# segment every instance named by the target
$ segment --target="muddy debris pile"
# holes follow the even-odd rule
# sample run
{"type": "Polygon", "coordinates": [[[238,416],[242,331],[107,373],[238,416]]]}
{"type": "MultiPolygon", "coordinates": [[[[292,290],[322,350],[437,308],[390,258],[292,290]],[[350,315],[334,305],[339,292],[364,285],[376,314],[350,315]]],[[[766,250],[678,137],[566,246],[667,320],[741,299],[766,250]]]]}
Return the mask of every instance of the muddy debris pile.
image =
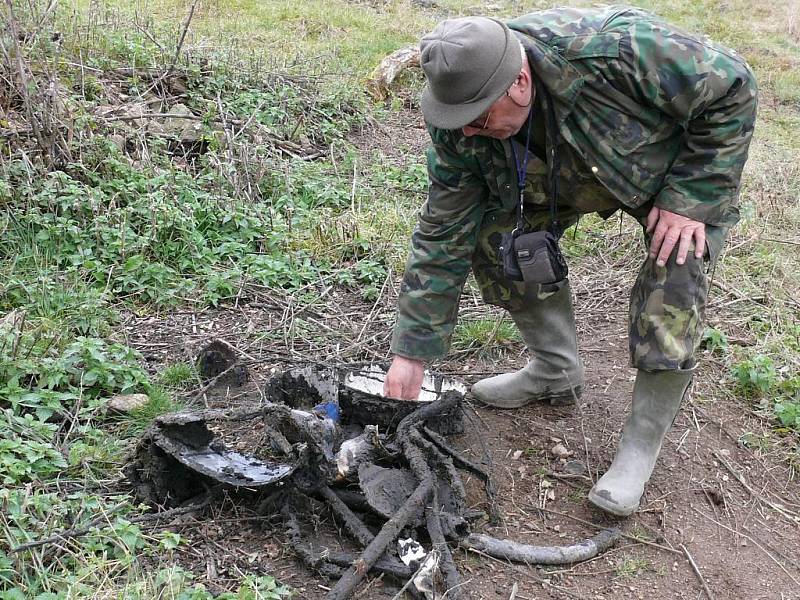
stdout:
{"type": "Polygon", "coordinates": [[[384,369],[374,366],[355,372],[310,368],[287,371],[268,381],[260,404],[227,410],[211,409],[175,413],[159,417],[141,438],[125,471],[138,499],[162,510],[204,503],[221,490],[231,491],[254,503],[259,514],[281,515],[286,535],[301,562],[315,573],[338,580],[328,595],[329,600],[349,598],[367,572],[382,573],[400,580],[411,596],[428,599],[461,597],[459,575],[447,542],[452,542],[495,556],[528,563],[563,564],[588,559],[612,544],[620,533],[610,529],[575,546],[550,548],[523,545],[470,532],[470,523],[487,514],[468,510],[467,496],[459,471],[467,472],[483,482],[491,521],[498,522],[492,481],[486,468],[453,449],[444,436],[464,431],[463,387],[458,381],[427,374],[419,402],[403,402],[381,396],[384,369]],[[303,531],[302,520],[322,502],[360,551],[346,552],[329,550],[322,541],[303,531]]]}

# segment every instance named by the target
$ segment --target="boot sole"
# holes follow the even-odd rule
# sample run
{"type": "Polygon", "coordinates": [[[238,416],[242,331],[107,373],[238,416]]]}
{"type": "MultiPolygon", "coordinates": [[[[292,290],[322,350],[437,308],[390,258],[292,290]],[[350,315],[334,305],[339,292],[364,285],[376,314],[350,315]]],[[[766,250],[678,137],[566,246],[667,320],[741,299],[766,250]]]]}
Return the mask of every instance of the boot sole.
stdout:
{"type": "Polygon", "coordinates": [[[634,507],[627,509],[615,503],[611,502],[605,498],[599,495],[592,488],[588,495],[588,500],[594,505],[604,511],[619,517],[627,517],[634,513],[639,507],[638,503],[634,507]]]}
{"type": "Polygon", "coordinates": [[[582,394],[582,386],[577,386],[574,390],[570,389],[560,392],[552,392],[514,401],[504,402],[491,399],[485,399],[476,395],[475,396],[478,400],[485,404],[496,408],[509,409],[514,409],[523,407],[533,403],[542,403],[546,402],[553,406],[570,406],[576,404],[576,398],[580,398],[582,394]]]}

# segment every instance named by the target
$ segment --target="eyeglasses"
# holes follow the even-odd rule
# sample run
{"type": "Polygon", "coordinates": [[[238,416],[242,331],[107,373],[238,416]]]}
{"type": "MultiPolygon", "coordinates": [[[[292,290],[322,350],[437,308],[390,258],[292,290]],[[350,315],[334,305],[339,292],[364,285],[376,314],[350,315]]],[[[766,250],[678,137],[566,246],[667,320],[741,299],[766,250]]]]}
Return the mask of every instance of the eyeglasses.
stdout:
{"type": "Polygon", "coordinates": [[[484,119],[480,117],[464,126],[475,129],[484,130],[488,128],[489,121],[492,113],[491,108],[484,119]]]}
{"type": "MultiPolygon", "coordinates": [[[[464,126],[471,128],[480,130],[484,130],[488,128],[489,121],[492,114],[493,108],[490,108],[485,117],[479,117],[466,125],[464,126]]],[[[510,97],[510,88],[505,91],[505,96],[510,97]]],[[[518,83],[514,82],[512,85],[512,87],[518,83]]]]}

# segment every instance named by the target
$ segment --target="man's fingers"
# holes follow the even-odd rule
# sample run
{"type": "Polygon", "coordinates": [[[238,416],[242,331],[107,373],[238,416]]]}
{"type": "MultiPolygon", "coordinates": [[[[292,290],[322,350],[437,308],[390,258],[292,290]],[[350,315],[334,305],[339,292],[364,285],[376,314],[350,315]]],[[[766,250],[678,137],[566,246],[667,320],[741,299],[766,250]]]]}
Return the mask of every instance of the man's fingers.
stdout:
{"type": "Polygon", "coordinates": [[[694,233],[695,241],[695,257],[700,260],[705,255],[706,245],[705,226],[696,229],[694,233]]]}
{"type": "Polygon", "coordinates": [[[651,242],[650,249],[649,253],[651,258],[656,258],[657,254],[658,255],[668,229],[660,224],[655,228],[651,242]]]}
{"type": "Polygon", "coordinates": [[[655,263],[659,266],[664,266],[668,260],[680,236],[679,230],[671,229],[667,231],[664,237],[655,263]]]}
{"type": "Polygon", "coordinates": [[[699,259],[704,256],[706,244],[705,227],[703,223],[671,212],[653,207],[646,218],[646,231],[653,234],[649,250],[649,258],[655,259],[657,266],[664,267],[677,243],[676,258],[676,264],[683,265],[694,240],[695,246],[695,257],[699,259]]]}
{"type": "Polygon", "coordinates": [[[402,389],[388,376],[384,383],[383,390],[383,395],[387,397],[395,398],[400,397],[397,395],[402,389]]]}
{"type": "Polygon", "coordinates": [[[424,373],[424,362],[399,356],[395,356],[389,369],[386,376],[383,387],[383,394],[387,397],[403,400],[415,400],[418,396],[424,373]]]}
{"type": "Polygon", "coordinates": [[[646,221],[646,232],[650,234],[655,227],[659,220],[660,209],[654,206],[650,211],[647,216],[646,221]]]}
{"type": "Polygon", "coordinates": [[[676,264],[683,265],[691,247],[694,235],[694,231],[685,229],[680,233],[680,240],[676,257],[676,264]]]}

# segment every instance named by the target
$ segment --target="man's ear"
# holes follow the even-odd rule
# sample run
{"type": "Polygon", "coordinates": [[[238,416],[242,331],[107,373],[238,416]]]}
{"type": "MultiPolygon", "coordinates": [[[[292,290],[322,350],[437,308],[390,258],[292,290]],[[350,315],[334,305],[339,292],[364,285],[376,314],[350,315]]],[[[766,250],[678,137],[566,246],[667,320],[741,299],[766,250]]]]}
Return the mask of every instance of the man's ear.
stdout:
{"type": "Polygon", "coordinates": [[[515,95],[513,99],[516,104],[521,105],[527,104],[524,101],[528,96],[529,91],[532,87],[532,79],[530,73],[523,69],[520,72],[515,81],[513,88],[517,91],[513,92],[515,95]]]}

